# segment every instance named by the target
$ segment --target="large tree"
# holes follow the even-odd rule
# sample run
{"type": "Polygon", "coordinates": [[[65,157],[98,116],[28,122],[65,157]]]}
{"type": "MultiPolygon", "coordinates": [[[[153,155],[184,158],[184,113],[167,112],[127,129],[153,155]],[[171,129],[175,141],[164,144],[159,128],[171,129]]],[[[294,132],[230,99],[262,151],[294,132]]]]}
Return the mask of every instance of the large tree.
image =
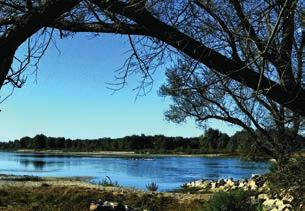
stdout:
{"type": "Polygon", "coordinates": [[[263,140],[256,137],[258,133],[265,141],[255,141],[262,149],[280,160],[288,157],[293,150],[292,140],[301,131],[305,114],[304,61],[305,32],[302,25],[302,12],[305,6],[303,1],[291,0],[262,0],[258,1],[222,0],[166,0],[162,1],[152,0],[132,0],[126,1],[110,0],[46,0],[42,1],[0,0],[0,87],[7,85],[21,88],[25,81],[26,69],[33,66],[37,70],[40,59],[46,52],[49,45],[57,36],[63,39],[77,32],[89,32],[94,34],[105,33],[123,34],[127,36],[131,47],[131,53],[118,77],[122,86],[129,74],[139,73],[144,79],[138,88],[143,91],[153,83],[152,73],[162,64],[170,62],[174,65],[168,72],[168,85],[162,88],[162,94],[172,96],[175,101],[167,117],[180,123],[186,116],[193,116],[200,123],[213,118],[239,125],[249,132],[255,140],[263,140]],[[27,50],[25,57],[17,57],[16,51],[23,44],[27,50]]]}
{"type": "MultiPolygon", "coordinates": [[[[300,145],[298,137],[304,130],[305,123],[304,118],[284,107],[275,103],[267,97],[247,87],[243,86],[237,82],[225,76],[218,74],[187,58],[185,58],[167,70],[166,74],[167,78],[167,82],[160,88],[160,95],[172,98],[172,104],[169,109],[165,114],[167,119],[176,123],[181,123],[185,121],[189,118],[193,118],[202,127],[211,120],[223,121],[241,127],[248,136],[249,156],[254,154],[250,151],[259,149],[262,153],[276,159],[281,164],[285,164],[293,153],[298,150],[300,145]]],[[[261,71],[260,68],[265,68],[265,65],[257,65],[257,69],[261,71]]]]}
{"type": "Polygon", "coordinates": [[[243,86],[248,87],[278,105],[279,104],[303,116],[305,115],[305,91],[303,87],[303,49],[305,41],[305,34],[301,26],[301,11],[304,7],[304,2],[295,0],[261,0],[257,1],[223,0],[120,0],[36,0],[0,0],[0,86],[10,84],[16,87],[21,87],[24,82],[23,74],[29,63],[37,64],[55,34],[54,29],[62,39],[70,33],[81,32],[126,34],[129,38],[132,51],[130,59],[126,63],[126,69],[120,77],[124,80],[132,71],[140,71],[144,79],[142,87],[150,83],[151,74],[157,66],[169,59],[175,60],[182,55],[187,56],[205,67],[202,71],[208,68],[221,75],[232,79],[243,86]],[[28,55],[24,58],[17,58],[15,54],[17,48],[27,41],[28,55]],[[255,65],[264,63],[265,68],[257,69],[255,65]]]}

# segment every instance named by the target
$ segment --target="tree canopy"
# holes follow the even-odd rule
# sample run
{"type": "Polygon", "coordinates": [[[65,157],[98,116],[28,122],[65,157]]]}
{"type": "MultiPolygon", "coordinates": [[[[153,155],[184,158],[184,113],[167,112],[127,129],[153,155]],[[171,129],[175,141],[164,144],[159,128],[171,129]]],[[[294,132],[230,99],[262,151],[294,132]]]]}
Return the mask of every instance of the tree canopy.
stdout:
{"type": "Polygon", "coordinates": [[[41,57],[45,52],[54,36],[62,38],[68,37],[72,33],[82,32],[123,34],[129,37],[132,53],[119,77],[122,85],[128,75],[135,72],[140,73],[143,77],[141,88],[151,85],[152,74],[159,65],[167,61],[176,62],[177,58],[186,57],[196,63],[200,64],[202,73],[208,69],[219,75],[232,79],[242,86],[247,87],[254,91],[257,96],[263,96],[267,100],[272,101],[276,106],[281,105],[289,109],[298,115],[305,116],[305,96],[303,72],[304,68],[303,51],[305,43],[305,34],[302,24],[302,10],[304,10],[304,2],[295,0],[267,0],[251,1],[229,0],[167,0],[163,1],[147,0],[44,0],[38,1],[0,0],[0,86],[9,84],[15,87],[20,87],[25,83],[24,73],[29,64],[33,64],[37,68],[41,57]],[[26,57],[16,58],[16,49],[27,41],[28,51],[26,57]]]}

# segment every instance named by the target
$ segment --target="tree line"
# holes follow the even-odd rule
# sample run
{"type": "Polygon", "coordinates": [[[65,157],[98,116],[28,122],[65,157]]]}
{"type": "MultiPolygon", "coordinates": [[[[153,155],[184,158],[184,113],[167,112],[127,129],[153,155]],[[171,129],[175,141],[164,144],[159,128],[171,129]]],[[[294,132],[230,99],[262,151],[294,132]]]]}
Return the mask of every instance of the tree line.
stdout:
{"type": "MultiPolygon", "coordinates": [[[[6,150],[30,149],[37,150],[59,150],[80,152],[109,151],[134,151],[138,153],[186,153],[191,154],[204,153],[226,153],[239,154],[246,157],[248,156],[252,158],[266,156],[251,140],[251,136],[245,131],[239,131],[230,137],[229,135],[218,130],[209,128],[202,136],[189,138],[181,137],[168,137],[161,135],[147,136],[143,134],[139,135],[126,136],[121,138],[78,139],[73,140],[62,137],[48,137],[42,134],[37,135],[33,137],[24,137],[18,140],[6,142],[0,142],[0,150],[6,150]]],[[[304,137],[299,136],[295,145],[294,151],[301,150],[304,146],[303,142],[305,141],[304,137]]]]}

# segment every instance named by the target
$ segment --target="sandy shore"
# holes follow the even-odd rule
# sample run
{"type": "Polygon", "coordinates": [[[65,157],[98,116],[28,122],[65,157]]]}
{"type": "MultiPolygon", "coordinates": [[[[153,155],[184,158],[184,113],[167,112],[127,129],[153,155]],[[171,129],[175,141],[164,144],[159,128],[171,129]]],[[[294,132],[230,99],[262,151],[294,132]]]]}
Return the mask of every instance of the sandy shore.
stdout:
{"type": "Polygon", "coordinates": [[[231,156],[233,155],[223,154],[142,154],[136,153],[132,151],[104,151],[84,152],[71,152],[60,150],[43,150],[39,151],[35,150],[24,149],[20,150],[17,150],[13,152],[22,153],[31,153],[40,154],[61,155],[78,156],[82,156],[111,157],[149,157],[153,156],[162,157],[171,156],[192,157],[196,156],[205,157],[214,157],[227,156],[231,156]]]}

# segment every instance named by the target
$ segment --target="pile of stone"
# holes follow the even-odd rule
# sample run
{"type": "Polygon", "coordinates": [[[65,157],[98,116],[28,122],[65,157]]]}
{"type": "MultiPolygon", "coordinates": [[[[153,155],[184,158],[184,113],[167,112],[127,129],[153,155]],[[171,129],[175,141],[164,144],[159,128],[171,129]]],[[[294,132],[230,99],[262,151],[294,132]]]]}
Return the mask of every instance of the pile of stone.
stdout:
{"type": "Polygon", "coordinates": [[[276,197],[269,194],[264,193],[261,193],[253,200],[257,200],[261,202],[263,206],[264,210],[279,211],[286,211],[293,210],[291,204],[292,200],[293,202],[293,197],[292,197],[288,194],[285,195],[281,197],[279,196],[276,197]]]}
{"type": "Polygon", "coordinates": [[[124,205],[122,204],[117,202],[113,202],[98,200],[96,203],[95,201],[91,202],[89,209],[91,211],[132,211],[135,210],[129,207],[130,206],[124,205]]]}
{"type": "Polygon", "coordinates": [[[237,180],[233,180],[232,178],[227,179],[215,180],[209,181],[211,180],[198,180],[190,182],[185,184],[186,187],[194,187],[213,192],[216,192],[221,190],[230,191],[228,190],[241,189],[246,191],[250,190],[255,191],[264,191],[269,190],[268,183],[266,182],[266,178],[262,176],[255,176],[250,179],[237,180]]]}
{"type": "Polygon", "coordinates": [[[282,211],[292,210],[291,204],[293,200],[292,196],[286,193],[279,195],[272,195],[266,176],[259,176],[255,175],[251,179],[233,180],[232,178],[223,180],[212,181],[208,180],[199,180],[190,182],[185,184],[186,187],[195,188],[193,187],[200,189],[199,192],[209,191],[210,192],[224,191],[228,191],[237,189],[247,191],[252,191],[254,195],[250,198],[255,202],[259,201],[263,205],[263,209],[266,210],[278,211],[282,211]]]}

